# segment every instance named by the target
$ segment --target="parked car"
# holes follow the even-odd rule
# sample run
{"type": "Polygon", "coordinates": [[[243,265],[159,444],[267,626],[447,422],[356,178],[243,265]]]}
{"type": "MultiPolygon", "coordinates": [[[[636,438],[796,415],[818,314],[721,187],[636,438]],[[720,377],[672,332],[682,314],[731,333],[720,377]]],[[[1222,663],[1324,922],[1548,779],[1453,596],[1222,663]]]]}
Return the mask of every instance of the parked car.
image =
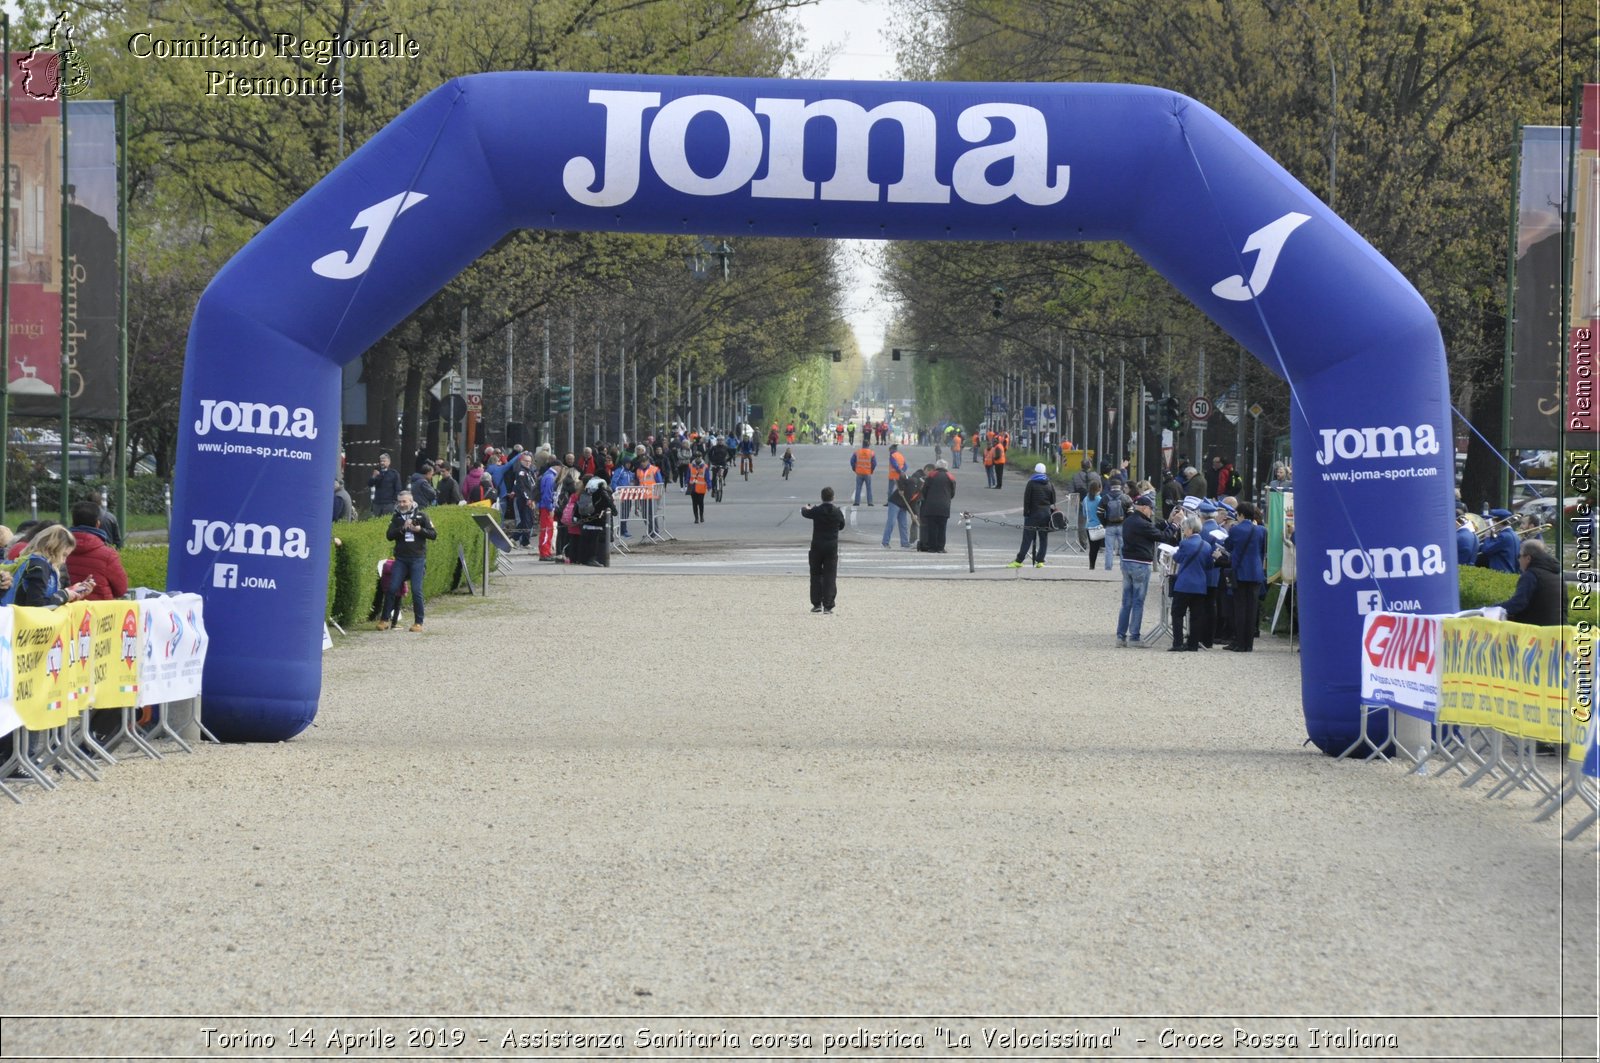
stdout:
{"type": "MultiPolygon", "coordinates": [[[[1585,508],[1586,499],[1581,496],[1569,496],[1563,500],[1563,510],[1567,523],[1569,535],[1574,538],[1587,535],[1592,539],[1594,515],[1592,503],[1585,508]]],[[[1555,526],[1556,501],[1553,497],[1530,500],[1519,512],[1520,516],[1532,515],[1537,518],[1540,524],[1555,526]]]]}
{"type": "Polygon", "coordinates": [[[1515,513],[1521,511],[1528,503],[1542,499],[1553,500],[1559,493],[1559,484],[1554,480],[1539,480],[1517,479],[1512,486],[1510,502],[1507,508],[1515,513]]]}

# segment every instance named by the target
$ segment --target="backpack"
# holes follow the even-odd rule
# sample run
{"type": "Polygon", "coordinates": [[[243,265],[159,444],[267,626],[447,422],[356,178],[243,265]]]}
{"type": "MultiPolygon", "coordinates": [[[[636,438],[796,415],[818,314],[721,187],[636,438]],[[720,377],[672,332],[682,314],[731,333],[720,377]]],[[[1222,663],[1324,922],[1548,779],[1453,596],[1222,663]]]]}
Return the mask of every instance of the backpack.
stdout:
{"type": "Polygon", "coordinates": [[[13,579],[11,585],[0,598],[0,606],[10,606],[14,604],[23,579],[24,570],[31,565],[43,565],[46,572],[46,583],[45,592],[47,596],[55,593],[59,588],[59,582],[56,571],[42,556],[29,553],[12,571],[13,579]]]}
{"type": "Polygon", "coordinates": [[[592,491],[584,490],[578,494],[575,509],[575,514],[579,520],[586,521],[593,517],[595,510],[594,500],[592,491]]]}
{"type": "Polygon", "coordinates": [[[1102,506],[1104,514],[1103,523],[1112,524],[1118,524],[1123,521],[1125,513],[1122,493],[1118,491],[1112,491],[1106,495],[1102,502],[1102,506]]]}

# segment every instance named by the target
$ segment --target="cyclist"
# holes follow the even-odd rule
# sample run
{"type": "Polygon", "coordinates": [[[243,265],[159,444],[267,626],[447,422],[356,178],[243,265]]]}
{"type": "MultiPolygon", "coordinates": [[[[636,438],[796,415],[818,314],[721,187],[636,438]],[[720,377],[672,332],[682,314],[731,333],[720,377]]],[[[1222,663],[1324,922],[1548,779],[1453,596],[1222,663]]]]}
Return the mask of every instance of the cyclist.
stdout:
{"type": "Polygon", "coordinates": [[[713,436],[714,440],[710,448],[708,458],[713,471],[712,494],[720,503],[722,492],[722,488],[725,483],[730,459],[730,451],[724,439],[719,436],[713,436]]]}
{"type": "Polygon", "coordinates": [[[786,447],[782,460],[783,470],[782,475],[785,480],[789,478],[793,468],[794,462],[794,457],[792,447],[786,447]]]}
{"type": "Polygon", "coordinates": [[[740,464],[740,471],[744,479],[748,480],[750,474],[753,469],[753,460],[756,447],[755,441],[751,438],[744,438],[739,442],[740,464]]]}

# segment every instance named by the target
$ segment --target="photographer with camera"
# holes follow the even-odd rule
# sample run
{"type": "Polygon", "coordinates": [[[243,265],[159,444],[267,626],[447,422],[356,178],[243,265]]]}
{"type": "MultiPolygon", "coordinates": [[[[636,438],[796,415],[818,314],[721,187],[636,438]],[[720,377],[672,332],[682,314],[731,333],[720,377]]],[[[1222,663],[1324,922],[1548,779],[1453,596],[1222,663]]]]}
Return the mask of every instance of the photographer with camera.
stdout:
{"type": "Polygon", "coordinates": [[[417,507],[410,490],[401,490],[397,496],[396,507],[386,533],[388,539],[394,543],[394,561],[385,595],[383,614],[378,624],[378,630],[387,630],[393,621],[398,622],[401,593],[406,583],[410,582],[414,619],[410,632],[423,632],[424,612],[424,587],[427,542],[437,538],[437,532],[426,513],[417,507]]]}

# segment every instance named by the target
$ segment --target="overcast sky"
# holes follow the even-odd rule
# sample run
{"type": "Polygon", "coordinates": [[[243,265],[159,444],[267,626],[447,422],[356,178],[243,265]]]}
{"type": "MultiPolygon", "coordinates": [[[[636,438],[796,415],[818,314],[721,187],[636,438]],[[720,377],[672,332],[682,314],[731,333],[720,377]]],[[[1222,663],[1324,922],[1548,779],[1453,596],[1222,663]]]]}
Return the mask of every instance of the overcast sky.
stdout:
{"type": "MultiPolygon", "coordinates": [[[[815,5],[800,9],[796,14],[809,42],[808,55],[813,55],[836,43],[841,46],[824,73],[827,78],[843,80],[891,80],[894,75],[894,56],[886,33],[892,5],[888,0],[821,0],[815,5]]],[[[870,357],[878,353],[884,345],[889,309],[877,292],[881,271],[877,261],[882,244],[876,241],[843,241],[846,276],[845,312],[862,352],[870,357]]]]}

